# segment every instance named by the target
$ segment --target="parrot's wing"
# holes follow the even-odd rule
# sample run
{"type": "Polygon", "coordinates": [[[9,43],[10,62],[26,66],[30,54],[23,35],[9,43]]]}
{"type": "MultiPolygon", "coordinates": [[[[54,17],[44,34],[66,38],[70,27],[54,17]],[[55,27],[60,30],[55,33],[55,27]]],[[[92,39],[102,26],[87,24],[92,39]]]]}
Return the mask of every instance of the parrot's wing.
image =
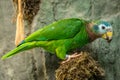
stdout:
{"type": "Polygon", "coordinates": [[[70,19],[66,19],[55,22],[49,25],[44,27],[41,29],[40,29],[37,31],[33,33],[25,39],[26,42],[37,41],[48,41],[52,40],[65,39],[71,38],[75,36],[80,30],[81,27],[83,23],[83,20],[78,19],[74,18],[70,19]]]}

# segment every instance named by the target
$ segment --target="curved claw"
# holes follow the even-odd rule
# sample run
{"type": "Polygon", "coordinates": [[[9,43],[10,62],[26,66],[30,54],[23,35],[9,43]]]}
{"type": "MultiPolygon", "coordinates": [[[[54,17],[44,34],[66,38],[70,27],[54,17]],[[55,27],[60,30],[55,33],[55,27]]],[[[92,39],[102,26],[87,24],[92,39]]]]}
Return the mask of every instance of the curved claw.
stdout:
{"type": "Polygon", "coordinates": [[[70,61],[72,58],[75,58],[81,55],[82,54],[78,54],[76,53],[72,55],[66,55],[66,60],[61,62],[61,64],[63,64],[70,61]]]}

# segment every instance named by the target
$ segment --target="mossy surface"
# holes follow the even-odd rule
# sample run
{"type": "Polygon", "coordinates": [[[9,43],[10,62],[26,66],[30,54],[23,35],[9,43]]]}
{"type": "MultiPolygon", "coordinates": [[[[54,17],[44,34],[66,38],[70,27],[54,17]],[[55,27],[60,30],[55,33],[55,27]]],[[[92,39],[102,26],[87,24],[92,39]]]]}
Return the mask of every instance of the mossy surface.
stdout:
{"type": "Polygon", "coordinates": [[[94,60],[89,54],[85,52],[82,52],[80,53],[81,55],[75,58],[73,58],[69,61],[60,65],[60,66],[56,71],[56,80],[103,80],[104,78],[105,73],[104,71],[97,62],[97,61],[94,60]]]}
{"type": "MultiPolygon", "coordinates": [[[[23,16],[24,20],[26,20],[30,23],[32,23],[34,17],[38,12],[40,7],[39,7],[41,0],[22,0],[22,6],[23,16]]],[[[15,8],[16,6],[16,15],[18,12],[18,0],[13,0],[14,6],[15,8]]]]}

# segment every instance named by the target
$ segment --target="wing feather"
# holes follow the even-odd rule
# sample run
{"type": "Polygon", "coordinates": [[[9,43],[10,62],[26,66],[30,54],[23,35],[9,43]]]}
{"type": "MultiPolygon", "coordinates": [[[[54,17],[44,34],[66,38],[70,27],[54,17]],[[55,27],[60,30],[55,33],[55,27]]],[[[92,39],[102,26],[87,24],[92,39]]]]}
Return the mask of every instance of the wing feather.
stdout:
{"type": "Polygon", "coordinates": [[[81,27],[83,23],[83,20],[78,19],[74,18],[70,18],[72,19],[66,19],[55,22],[49,25],[44,27],[41,29],[40,29],[33,33],[25,39],[26,42],[37,41],[48,41],[52,40],[65,39],[71,38],[75,36],[80,30],[81,27]]]}

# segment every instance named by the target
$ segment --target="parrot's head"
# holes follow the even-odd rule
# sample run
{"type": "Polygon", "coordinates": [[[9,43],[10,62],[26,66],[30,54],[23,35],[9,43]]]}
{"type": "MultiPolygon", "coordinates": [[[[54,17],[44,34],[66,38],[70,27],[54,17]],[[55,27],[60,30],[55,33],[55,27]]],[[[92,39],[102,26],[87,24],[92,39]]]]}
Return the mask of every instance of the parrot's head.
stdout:
{"type": "Polygon", "coordinates": [[[92,28],[95,34],[99,35],[101,38],[105,39],[109,42],[111,42],[112,38],[113,32],[111,24],[105,21],[98,21],[94,22],[93,28],[92,28]]]}

